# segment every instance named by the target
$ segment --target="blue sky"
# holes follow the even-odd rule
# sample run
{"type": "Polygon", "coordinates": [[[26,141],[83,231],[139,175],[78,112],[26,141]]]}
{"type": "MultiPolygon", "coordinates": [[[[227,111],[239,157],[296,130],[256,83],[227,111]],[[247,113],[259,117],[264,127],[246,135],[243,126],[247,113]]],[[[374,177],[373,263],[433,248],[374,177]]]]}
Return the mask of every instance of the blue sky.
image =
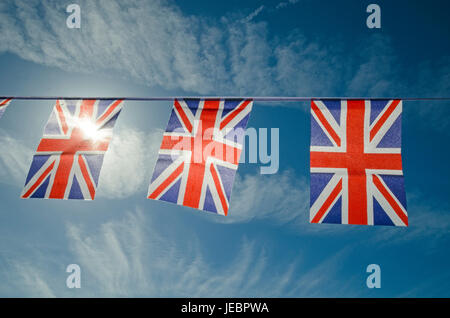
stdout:
{"type": "MultiPolygon", "coordinates": [[[[92,202],[45,200],[24,200],[19,198],[29,165],[53,105],[52,101],[14,101],[0,121],[0,296],[86,297],[133,296],[162,296],[373,297],[449,297],[450,261],[448,254],[450,219],[449,191],[450,169],[446,161],[450,110],[448,102],[403,102],[403,161],[410,227],[406,228],[323,225],[309,224],[309,103],[270,104],[256,103],[249,122],[251,128],[280,128],[280,171],[273,175],[260,175],[259,164],[241,164],[232,194],[230,215],[225,217],[146,199],[148,184],[171,107],[169,102],[127,102],[117,123],[110,150],[106,156],[96,200],[92,202]],[[82,289],[68,289],[65,285],[67,264],[78,263],[82,271],[82,289]],[[373,290],[366,287],[366,265],[379,263],[382,273],[382,288],[373,290]]],[[[76,1],[81,7],[81,30],[66,29],[65,1],[3,1],[0,5],[0,68],[5,76],[0,77],[0,95],[150,96],[173,95],[402,96],[450,96],[450,63],[448,3],[440,1],[377,1],[381,8],[382,26],[380,30],[368,29],[365,24],[367,1],[227,1],[219,4],[208,1],[76,1]]]]}

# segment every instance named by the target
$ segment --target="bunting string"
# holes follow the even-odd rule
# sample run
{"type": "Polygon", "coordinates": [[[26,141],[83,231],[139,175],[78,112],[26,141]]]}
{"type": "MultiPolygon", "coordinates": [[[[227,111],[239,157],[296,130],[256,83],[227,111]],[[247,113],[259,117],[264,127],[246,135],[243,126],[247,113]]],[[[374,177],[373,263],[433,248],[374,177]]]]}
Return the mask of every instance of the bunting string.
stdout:
{"type": "Polygon", "coordinates": [[[211,100],[230,99],[249,99],[255,102],[292,102],[318,100],[395,100],[397,99],[405,101],[450,101],[450,97],[372,97],[331,97],[309,96],[300,96],[302,97],[294,96],[167,96],[145,97],[97,97],[75,96],[0,96],[0,99],[27,100],[59,100],[57,99],[66,100],[112,100],[135,101],[172,101],[176,99],[207,99],[211,100]]]}

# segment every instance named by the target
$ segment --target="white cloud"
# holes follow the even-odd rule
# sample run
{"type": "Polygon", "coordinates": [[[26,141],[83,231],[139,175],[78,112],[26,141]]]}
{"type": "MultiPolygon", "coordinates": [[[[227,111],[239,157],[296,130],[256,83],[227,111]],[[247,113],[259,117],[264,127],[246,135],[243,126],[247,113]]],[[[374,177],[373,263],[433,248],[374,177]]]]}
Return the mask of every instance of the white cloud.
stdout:
{"type": "Polygon", "coordinates": [[[249,174],[241,177],[237,174],[231,197],[231,201],[229,213],[226,217],[219,215],[211,218],[210,213],[206,213],[205,217],[212,221],[222,223],[244,223],[259,220],[263,220],[282,225],[287,225],[288,228],[299,235],[338,235],[344,233],[354,232],[356,230],[345,226],[338,226],[334,224],[309,224],[309,209],[310,205],[309,190],[309,185],[304,178],[300,178],[292,170],[288,170],[272,175],[249,174]]]}
{"type": "MultiPolygon", "coordinates": [[[[23,261],[17,260],[12,262],[13,266],[4,270],[3,274],[9,273],[3,281],[4,288],[0,288],[1,295],[9,295],[8,291],[13,285],[18,287],[22,296],[59,297],[65,296],[136,297],[142,296],[151,297],[195,297],[280,296],[293,283],[294,273],[293,267],[287,264],[287,270],[281,266],[268,266],[266,252],[254,243],[244,239],[233,259],[218,267],[207,261],[201,250],[198,240],[193,233],[187,242],[181,241],[174,236],[172,240],[167,240],[167,234],[153,223],[152,218],[139,211],[127,213],[121,220],[105,222],[98,230],[86,232],[83,228],[73,224],[68,224],[67,234],[70,246],[70,259],[75,260],[81,268],[82,274],[81,289],[74,292],[66,288],[62,282],[54,279],[55,275],[54,268],[49,269],[47,258],[35,258],[32,266],[23,261]]],[[[65,279],[59,273],[57,279],[65,279]]]]}
{"type": "Polygon", "coordinates": [[[75,225],[68,225],[68,235],[74,255],[86,276],[93,280],[86,288],[93,292],[108,296],[201,297],[240,295],[245,296],[265,295],[278,296],[289,282],[291,273],[286,273],[268,278],[264,274],[268,269],[263,251],[257,249],[254,243],[245,241],[235,256],[224,268],[217,268],[206,261],[195,238],[190,239],[187,246],[177,240],[168,240],[162,232],[153,223],[138,210],[136,213],[128,213],[123,220],[107,222],[94,234],[88,234],[75,225]]]}
{"type": "Polygon", "coordinates": [[[386,227],[380,228],[376,236],[370,240],[378,243],[382,243],[390,245],[395,244],[401,244],[407,242],[418,240],[426,241],[429,247],[429,252],[433,247],[435,242],[437,242],[444,237],[448,235],[448,230],[450,226],[450,216],[447,209],[441,206],[442,204],[437,203],[436,206],[426,205],[422,202],[426,201],[422,195],[417,197],[409,203],[408,216],[409,227],[401,229],[392,227],[386,227]]]}
{"type": "Polygon", "coordinates": [[[0,39],[7,41],[0,44],[0,51],[10,51],[27,60],[72,71],[112,73],[117,73],[149,86],[161,86],[167,89],[182,89],[186,91],[211,92],[224,72],[219,69],[223,64],[224,55],[223,48],[216,36],[222,35],[214,26],[210,27],[198,18],[185,16],[173,5],[166,1],[129,1],[125,4],[120,1],[77,1],[81,8],[81,28],[77,30],[65,28],[65,4],[57,1],[32,1],[22,2],[9,1],[0,7],[0,39]],[[208,50],[202,48],[207,44],[208,50]]]}
{"type": "MultiPolygon", "coordinates": [[[[48,298],[55,297],[55,295],[50,287],[43,277],[44,277],[42,273],[37,270],[32,264],[15,262],[13,271],[17,276],[19,284],[15,281],[14,283],[23,295],[28,295],[28,297],[43,297],[48,298]]],[[[6,290],[3,292],[6,294],[6,290]]]]}
{"type": "Polygon", "coordinates": [[[308,186],[304,180],[299,178],[291,171],[285,171],[285,172],[273,175],[247,175],[243,177],[237,175],[235,184],[233,190],[229,215],[227,217],[213,218],[223,222],[248,222],[254,219],[270,219],[282,223],[289,223],[297,225],[309,219],[309,216],[305,214],[308,210],[309,204],[309,190],[308,186]]]}
{"type": "Polygon", "coordinates": [[[22,187],[25,181],[25,179],[33,153],[33,151],[27,147],[19,140],[10,136],[4,131],[0,129],[0,150],[0,182],[8,183],[22,187]]]}
{"type": "Polygon", "coordinates": [[[261,5],[247,16],[247,17],[242,20],[242,22],[246,23],[251,21],[252,20],[262,12],[265,6],[263,5],[261,5]]]}
{"type": "MultiPolygon", "coordinates": [[[[79,1],[82,18],[81,29],[68,29],[65,25],[65,4],[54,0],[44,0],[16,1],[10,0],[0,3],[0,52],[11,52],[27,60],[76,72],[112,73],[145,85],[179,92],[219,95],[249,95],[336,96],[348,94],[354,96],[383,96],[402,93],[414,95],[418,92],[433,95],[439,92],[448,92],[449,67],[434,67],[437,71],[428,73],[421,70],[430,70],[426,63],[419,65],[402,65],[387,36],[372,35],[347,51],[345,43],[337,38],[329,38],[325,41],[307,38],[300,30],[294,30],[282,39],[270,36],[270,26],[264,22],[251,21],[266,8],[262,5],[246,17],[237,12],[213,21],[207,17],[186,15],[171,1],[154,1],[132,0],[125,3],[117,0],[79,1]]],[[[290,0],[279,3],[278,8],[297,3],[297,0],[290,0]]]]}
{"type": "Polygon", "coordinates": [[[347,88],[347,93],[351,96],[393,96],[392,92],[398,93],[405,90],[401,88],[405,83],[399,77],[399,63],[391,47],[391,44],[388,38],[378,35],[374,35],[364,42],[360,50],[360,54],[366,58],[362,59],[357,59],[355,64],[352,68],[356,71],[349,82],[347,88]]]}
{"type": "Polygon", "coordinates": [[[229,259],[219,265],[209,260],[199,239],[194,232],[179,233],[174,235],[158,224],[149,213],[142,213],[139,209],[134,212],[128,212],[121,219],[108,221],[87,231],[84,227],[71,223],[67,225],[68,253],[63,260],[77,263],[81,269],[81,289],[71,290],[64,285],[66,277],[60,260],[56,263],[46,257],[34,255],[32,265],[22,259],[12,258],[1,273],[2,283],[0,294],[4,296],[11,295],[11,289],[23,297],[37,296],[42,297],[165,297],[254,297],[307,296],[313,291],[319,295],[321,291],[326,295],[335,292],[327,290],[331,281],[339,291],[337,271],[340,267],[341,253],[337,253],[334,257],[321,261],[311,269],[306,268],[302,270],[300,257],[274,264],[272,251],[264,249],[257,241],[244,240],[229,259]],[[324,267],[328,271],[320,271],[324,267]]]}
{"type": "Polygon", "coordinates": [[[280,9],[288,7],[290,5],[291,5],[295,4],[299,2],[299,0],[290,0],[286,1],[283,1],[277,4],[275,8],[276,9],[280,9]]]}
{"type": "MultiPolygon", "coordinates": [[[[379,81],[380,77],[373,74],[378,72],[377,68],[370,67],[370,74],[366,74],[367,67],[377,63],[384,63],[384,58],[371,63],[372,55],[378,56],[380,51],[367,49],[371,55],[360,57],[360,48],[354,48],[354,54],[343,54],[339,43],[334,43],[332,50],[326,45],[307,39],[297,29],[284,39],[277,39],[269,36],[269,26],[263,22],[256,23],[250,20],[261,13],[265,6],[259,7],[241,23],[236,23],[236,14],[222,17],[219,21],[197,16],[186,16],[170,1],[129,1],[125,4],[117,0],[79,1],[82,19],[81,30],[65,28],[65,4],[51,0],[42,1],[32,0],[24,2],[5,1],[0,7],[0,52],[5,51],[11,52],[27,60],[71,71],[86,72],[114,73],[148,86],[159,86],[169,90],[218,95],[305,95],[336,94],[344,83],[350,83],[355,93],[364,94],[368,88],[359,91],[353,82],[363,82],[367,86],[376,86],[376,92],[386,92],[388,87],[379,81]]],[[[365,45],[383,50],[377,39],[369,39],[365,45]]]]}
{"type": "Polygon", "coordinates": [[[162,131],[155,130],[148,134],[146,134],[133,128],[123,128],[125,129],[115,131],[113,138],[107,153],[105,155],[99,182],[98,193],[98,197],[117,198],[123,198],[142,192],[144,196],[150,180],[150,173],[155,164],[162,137],[162,131]]]}

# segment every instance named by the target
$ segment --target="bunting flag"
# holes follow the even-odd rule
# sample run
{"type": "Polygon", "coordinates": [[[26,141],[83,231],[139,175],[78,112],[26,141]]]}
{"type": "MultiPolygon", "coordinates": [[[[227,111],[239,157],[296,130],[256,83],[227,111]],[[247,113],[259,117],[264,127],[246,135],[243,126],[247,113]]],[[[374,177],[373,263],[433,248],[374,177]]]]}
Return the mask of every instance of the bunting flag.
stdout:
{"type": "Polygon", "coordinates": [[[49,119],[45,127],[43,136],[32,161],[22,194],[22,198],[78,199],[89,200],[94,199],[104,155],[108,148],[112,135],[113,128],[122,108],[122,100],[57,100],[49,119]]]}
{"type": "Polygon", "coordinates": [[[235,99],[221,100],[185,99],[187,100],[175,100],[167,128],[164,134],[158,157],[149,188],[148,199],[161,200],[220,214],[227,215],[232,187],[239,161],[246,127],[253,104],[252,100],[235,99]]]}
{"type": "Polygon", "coordinates": [[[311,100],[311,137],[310,160],[311,178],[310,205],[310,223],[325,223],[408,226],[401,153],[401,124],[402,100],[311,100]]]}
{"type": "Polygon", "coordinates": [[[6,109],[10,103],[11,101],[11,99],[2,99],[4,100],[0,100],[0,118],[1,118],[6,110],[6,109]]]}

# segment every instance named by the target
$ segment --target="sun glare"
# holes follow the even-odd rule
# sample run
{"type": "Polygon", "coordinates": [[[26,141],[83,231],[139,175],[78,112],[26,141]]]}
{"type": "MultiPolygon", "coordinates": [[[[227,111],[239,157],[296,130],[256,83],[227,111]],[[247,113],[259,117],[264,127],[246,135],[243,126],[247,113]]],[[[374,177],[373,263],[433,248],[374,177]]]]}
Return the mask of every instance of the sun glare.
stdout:
{"type": "Polygon", "coordinates": [[[97,126],[89,120],[83,120],[78,122],[78,126],[82,131],[86,139],[87,139],[91,140],[95,142],[101,140],[102,138],[102,134],[100,130],[99,132],[98,126],[97,126]]]}

